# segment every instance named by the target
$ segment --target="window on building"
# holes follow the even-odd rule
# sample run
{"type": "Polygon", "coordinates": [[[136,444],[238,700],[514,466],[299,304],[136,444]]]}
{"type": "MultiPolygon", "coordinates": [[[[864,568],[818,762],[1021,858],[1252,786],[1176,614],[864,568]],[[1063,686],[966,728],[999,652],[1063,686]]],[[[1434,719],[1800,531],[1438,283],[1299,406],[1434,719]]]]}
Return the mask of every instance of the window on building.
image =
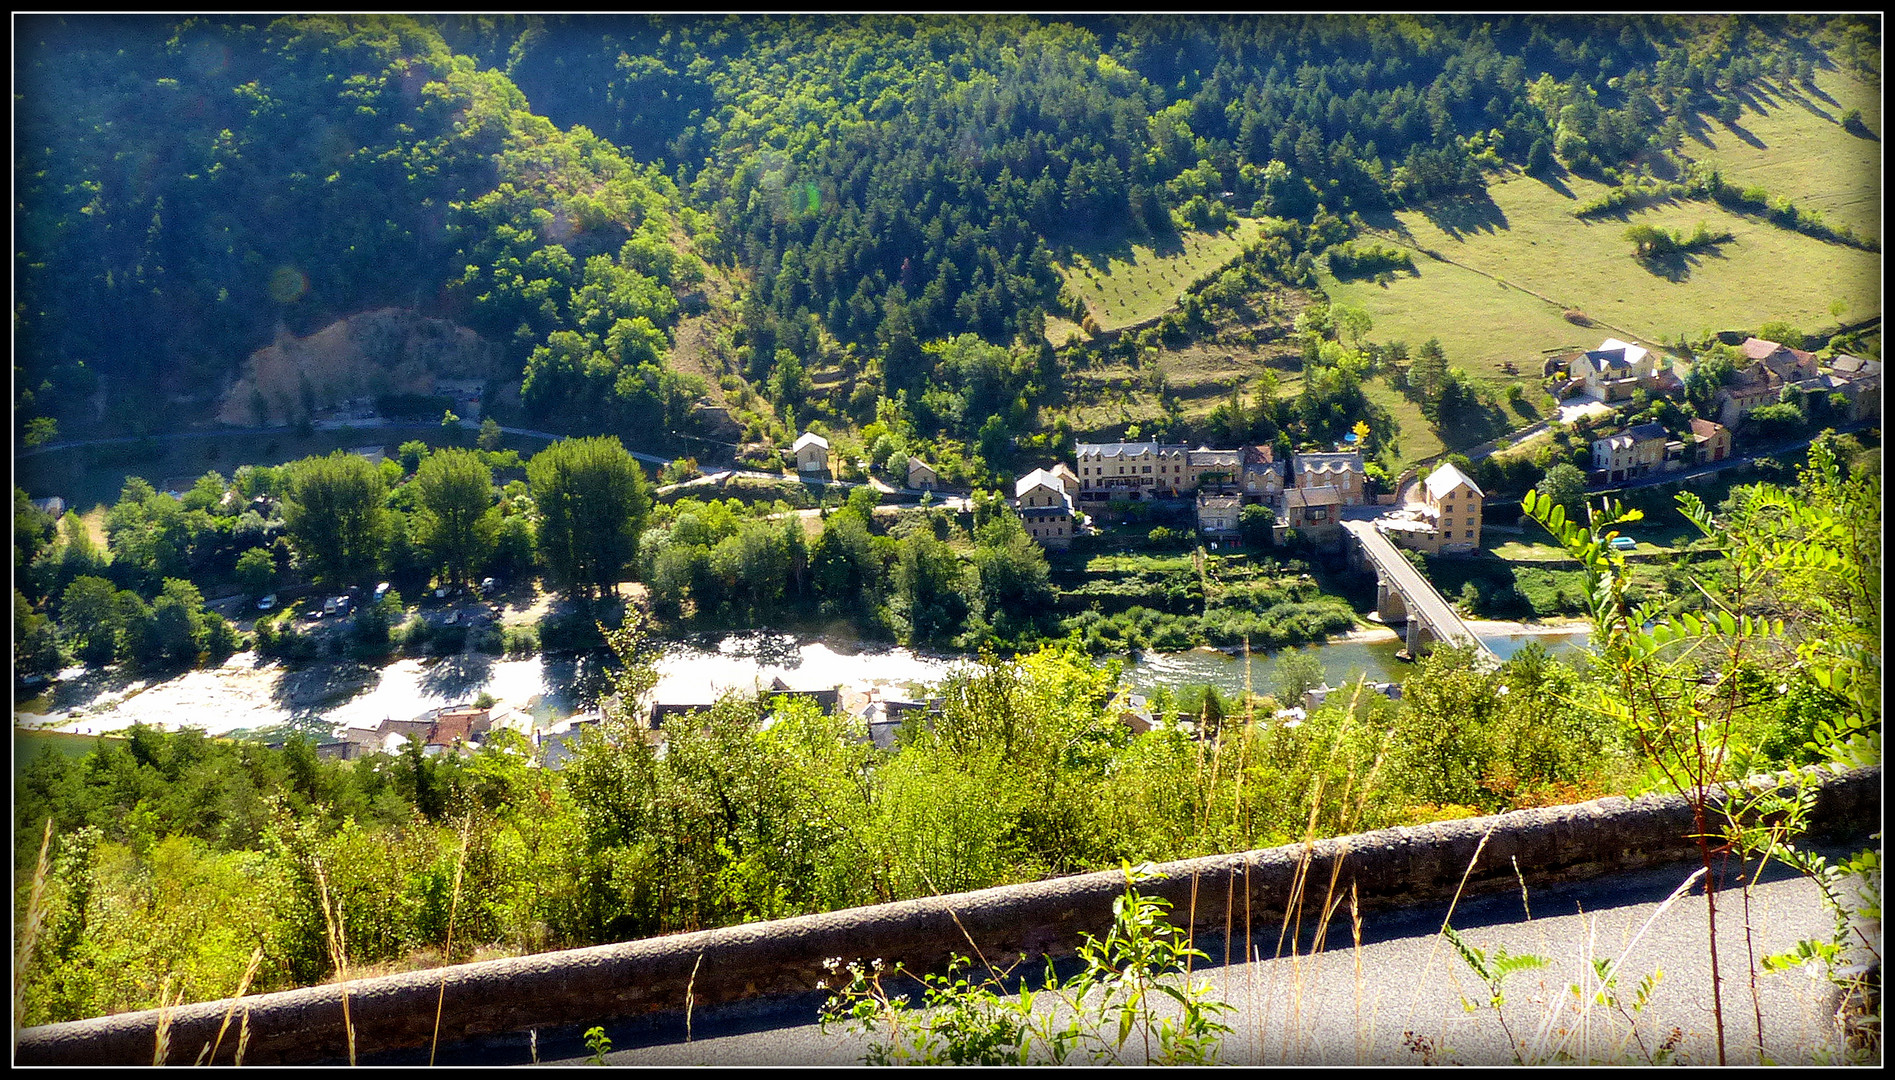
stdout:
{"type": "Polygon", "coordinates": [[[1148,465],[1142,467],[1142,473],[1152,473],[1152,467],[1148,465]]]}

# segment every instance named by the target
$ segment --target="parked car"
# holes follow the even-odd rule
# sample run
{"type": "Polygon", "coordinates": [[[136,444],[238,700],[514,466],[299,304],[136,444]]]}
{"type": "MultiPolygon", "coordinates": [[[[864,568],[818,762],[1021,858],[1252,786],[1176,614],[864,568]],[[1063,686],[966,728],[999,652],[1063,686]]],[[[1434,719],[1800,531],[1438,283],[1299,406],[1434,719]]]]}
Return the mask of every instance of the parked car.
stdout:
{"type": "Polygon", "coordinates": [[[267,611],[271,610],[276,606],[277,600],[276,594],[272,593],[260,599],[256,605],[257,610],[262,611],[267,611]]]}
{"type": "Polygon", "coordinates": [[[483,596],[489,595],[497,588],[495,579],[491,577],[487,577],[482,580],[479,587],[479,594],[483,596]]]}
{"type": "Polygon", "coordinates": [[[390,588],[390,583],[386,582],[377,583],[373,596],[375,602],[380,602],[386,595],[390,588]]]}
{"type": "Polygon", "coordinates": [[[326,598],[323,603],[321,615],[325,616],[335,614],[338,609],[337,600],[334,598],[326,598]]]}

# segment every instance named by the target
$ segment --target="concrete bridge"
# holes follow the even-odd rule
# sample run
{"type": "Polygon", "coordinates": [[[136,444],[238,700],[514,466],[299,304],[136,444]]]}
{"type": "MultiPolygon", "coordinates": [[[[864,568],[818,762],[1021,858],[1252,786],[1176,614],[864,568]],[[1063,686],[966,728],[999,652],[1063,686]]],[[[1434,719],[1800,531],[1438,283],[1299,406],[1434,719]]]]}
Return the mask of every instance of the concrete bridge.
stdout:
{"type": "Polygon", "coordinates": [[[1350,549],[1353,563],[1372,567],[1377,577],[1377,613],[1386,624],[1406,623],[1405,645],[1410,656],[1417,657],[1424,642],[1435,640],[1474,647],[1478,660],[1498,665],[1499,657],[1469,629],[1447,601],[1378,528],[1374,517],[1344,519],[1340,524],[1356,542],[1350,549]]]}

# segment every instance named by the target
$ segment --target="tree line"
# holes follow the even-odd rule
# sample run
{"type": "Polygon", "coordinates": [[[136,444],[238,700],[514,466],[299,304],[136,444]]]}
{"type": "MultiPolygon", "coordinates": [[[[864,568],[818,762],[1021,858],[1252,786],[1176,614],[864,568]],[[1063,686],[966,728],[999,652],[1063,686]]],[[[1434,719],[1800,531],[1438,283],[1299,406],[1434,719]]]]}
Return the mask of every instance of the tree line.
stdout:
{"type": "Polygon", "coordinates": [[[298,582],[335,590],[370,587],[383,577],[414,596],[433,584],[460,588],[494,572],[510,577],[542,571],[549,584],[584,600],[615,589],[630,571],[651,502],[649,479],[614,436],[557,441],[522,464],[515,452],[404,444],[400,457],[377,463],[343,450],[275,467],[243,466],[230,481],[210,472],[179,500],[134,476],[105,516],[106,547],[101,552],[78,513],[66,514],[59,528],[15,488],[16,612],[30,632],[15,636],[15,655],[23,673],[48,673],[59,668],[62,650],[88,663],[128,661],[157,670],[229,655],[238,639],[226,618],[204,609],[202,587],[235,587],[249,600],[298,582]],[[497,489],[494,464],[522,476],[497,489]]]}

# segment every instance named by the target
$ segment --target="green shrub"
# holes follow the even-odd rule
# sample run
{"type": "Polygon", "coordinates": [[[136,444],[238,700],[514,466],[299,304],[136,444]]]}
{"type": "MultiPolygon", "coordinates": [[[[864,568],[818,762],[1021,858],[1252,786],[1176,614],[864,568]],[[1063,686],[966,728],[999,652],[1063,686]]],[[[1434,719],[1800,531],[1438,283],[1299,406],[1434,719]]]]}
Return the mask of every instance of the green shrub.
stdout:
{"type": "Polygon", "coordinates": [[[508,655],[531,655],[541,650],[538,629],[533,626],[504,626],[501,630],[503,652],[508,655]]]}
{"type": "Polygon", "coordinates": [[[474,637],[473,646],[475,650],[488,655],[501,655],[505,650],[505,642],[503,633],[500,627],[494,624],[488,624],[481,627],[474,637]]]}

